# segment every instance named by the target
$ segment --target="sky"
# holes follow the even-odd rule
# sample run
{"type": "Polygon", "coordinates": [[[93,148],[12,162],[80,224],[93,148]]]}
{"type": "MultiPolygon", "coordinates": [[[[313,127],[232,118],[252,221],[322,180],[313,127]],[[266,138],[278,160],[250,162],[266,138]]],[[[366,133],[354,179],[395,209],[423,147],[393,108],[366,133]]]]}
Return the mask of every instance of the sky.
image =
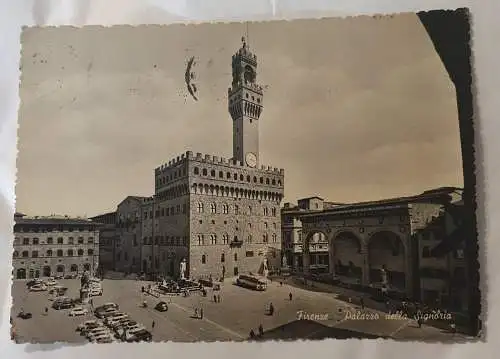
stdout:
{"type": "Polygon", "coordinates": [[[231,82],[231,57],[241,45],[241,37],[246,36],[250,49],[258,57],[257,82],[264,87],[264,108],[260,118],[260,163],[285,169],[285,202],[295,202],[300,198],[317,195],[329,201],[348,203],[417,194],[428,189],[444,186],[464,186],[455,89],[425,30],[414,14],[401,14],[391,17],[366,17],[245,23],[154,26],[72,27],[25,28],[22,35],[21,70],[16,199],[16,210],[31,215],[64,214],[78,216],[91,216],[113,210],[128,195],[152,195],[154,190],[154,168],[189,150],[229,158],[232,154],[232,123],[227,108],[227,90],[231,82]],[[186,64],[191,55],[196,57],[195,72],[199,101],[189,96],[184,79],[186,64]]]}

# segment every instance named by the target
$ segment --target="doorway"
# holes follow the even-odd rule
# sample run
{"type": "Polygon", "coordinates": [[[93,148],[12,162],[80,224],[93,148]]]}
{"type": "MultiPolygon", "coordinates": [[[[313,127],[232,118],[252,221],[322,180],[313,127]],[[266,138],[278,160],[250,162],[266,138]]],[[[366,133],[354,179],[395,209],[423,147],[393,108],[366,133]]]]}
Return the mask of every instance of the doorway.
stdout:
{"type": "Polygon", "coordinates": [[[239,272],[238,269],[238,267],[234,267],[233,273],[234,271],[234,276],[237,276],[239,272]]]}

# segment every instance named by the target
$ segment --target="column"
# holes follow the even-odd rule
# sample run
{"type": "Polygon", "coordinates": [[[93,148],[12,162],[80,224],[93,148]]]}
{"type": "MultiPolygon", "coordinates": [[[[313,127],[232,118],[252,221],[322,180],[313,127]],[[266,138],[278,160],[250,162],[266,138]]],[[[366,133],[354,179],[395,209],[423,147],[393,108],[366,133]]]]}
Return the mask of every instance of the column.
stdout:
{"type": "Polygon", "coordinates": [[[370,271],[369,256],[367,244],[363,243],[361,245],[361,250],[360,252],[363,259],[362,272],[362,281],[361,281],[363,286],[368,286],[370,283],[370,271]]]}

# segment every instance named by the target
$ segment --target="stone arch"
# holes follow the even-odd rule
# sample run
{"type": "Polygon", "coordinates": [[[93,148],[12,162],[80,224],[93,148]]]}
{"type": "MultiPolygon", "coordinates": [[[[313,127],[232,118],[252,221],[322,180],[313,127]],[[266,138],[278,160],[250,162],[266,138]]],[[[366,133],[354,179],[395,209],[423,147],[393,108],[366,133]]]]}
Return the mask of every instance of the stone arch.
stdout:
{"type": "Polygon", "coordinates": [[[299,257],[297,267],[302,267],[304,273],[326,273],[330,272],[330,267],[331,247],[329,243],[327,233],[320,229],[311,229],[308,233],[303,233],[302,264],[299,257]]]}
{"type": "Polygon", "coordinates": [[[78,266],[76,264],[72,264],[70,268],[71,273],[72,272],[76,272],[77,274],[78,270],[78,266]]]}
{"type": "Polygon", "coordinates": [[[407,250],[401,237],[393,231],[378,231],[371,235],[368,241],[368,248],[369,282],[375,284],[386,285],[395,289],[405,290],[406,285],[406,264],[405,255],[407,250]]]}
{"type": "Polygon", "coordinates": [[[338,276],[361,283],[363,278],[363,271],[365,260],[362,240],[353,232],[349,230],[340,230],[332,235],[331,240],[331,248],[330,257],[331,263],[334,267],[334,273],[338,276]]]}
{"type": "Polygon", "coordinates": [[[49,266],[44,266],[42,269],[42,276],[45,277],[51,277],[51,267],[49,266]]]}
{"type": "Polygon", "coordinates": [[[17,268],[16,275],[16,279],[26,279],[26,269],[24,268],[19,268],[18,270],[17,268]]]}
{"type": "Polygon", "coordinates": [[[62,264],[58,265],[57,264],[56,271],[59,274],[63,274],[65,270],[65,269],[64,265],[60,265],[62,264]]]}

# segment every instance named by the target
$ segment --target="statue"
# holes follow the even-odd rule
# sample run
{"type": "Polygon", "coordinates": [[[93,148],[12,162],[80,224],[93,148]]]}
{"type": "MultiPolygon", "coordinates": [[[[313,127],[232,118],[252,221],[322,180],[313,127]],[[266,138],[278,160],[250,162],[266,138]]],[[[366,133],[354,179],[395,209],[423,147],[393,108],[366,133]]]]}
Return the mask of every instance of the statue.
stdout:
{"type": "Polygon", "coordinates": [[[286,254],[283,254],[282,263],[282,267],[288,267],[287,259],[286,254]]]}
{"type": "Polygon", "coordinates": [[[186,279],[186,273],[187,263],[185,258],[183,258],[180,263],[180,279],[182,280],[186,279]]]}

